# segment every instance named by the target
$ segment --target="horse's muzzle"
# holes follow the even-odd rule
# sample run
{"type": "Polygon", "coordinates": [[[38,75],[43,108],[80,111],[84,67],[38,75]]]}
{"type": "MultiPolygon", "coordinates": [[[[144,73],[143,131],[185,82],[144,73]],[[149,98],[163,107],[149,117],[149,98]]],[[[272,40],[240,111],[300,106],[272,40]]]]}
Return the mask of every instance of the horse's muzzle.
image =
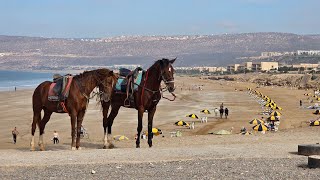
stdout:
{"type": "Polygon", "coordinates": [[[168,90],[170,93],[174,92],[175,88],[170,86],[168,86],[168,90]]]}

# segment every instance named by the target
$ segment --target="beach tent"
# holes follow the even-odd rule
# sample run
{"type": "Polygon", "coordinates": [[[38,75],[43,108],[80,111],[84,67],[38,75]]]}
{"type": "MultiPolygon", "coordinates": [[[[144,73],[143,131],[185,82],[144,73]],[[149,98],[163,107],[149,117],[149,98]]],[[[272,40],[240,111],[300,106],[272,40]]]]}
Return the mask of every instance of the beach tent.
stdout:
{"type": "Polygon", "coordinates": [[[228,135],[233,134],[229,131],[225,130],[220,130],[218,131],[209,133],[209,134],[222,135],[228,135]]]}
{"type": "Polygon", "coordinates": [[[317,111],[314,112],[312,113],[317,115],[320,114],[319,110],[315,110],[317,111]]]}
{"type": "Polygon", "coordinates": [[[194,118],[195,119],[199,119],[197,115],[195,114],[188,114],[190,115],[186,115],[186,117],[194,118]]]}
{"type": "Polygon", "coordinates": [[[189,124],[184,121],[181,120],[174,123],[178,126],[188,126],[186,127],[191,126],[189,124]]]}
{"type": "Polygon", "coordinates": [[[255,126],[254,125],[253,130],[258,131],[267,131],[268,129],[265,125],[261,124],[259,124],[255,126]]]}
{"type": "Polygon", "coordinates": [[[310,124],[310,126],[320,126],[320,121],[318,120],[314,120],[316,121],[312,121],[310,124]]]}
{"type": "Polygon", "coordinates": [[[257,119],[253,119],[253,120],[248,123],[255,125],[262,124],[265,122],[263,120],[257,119]]]}
{"type": "Polygon", "coordinates": [[[123,135],[117,135],[113,137],[115,139],[113,140],[120,141],[124,140],[128,140],[130,139],[123,135]]]}
{"type": "Polygon", "coordinates": [[[207,114],[211,114],[209,110],[208,109],[204,109],[201,111],[200,112],[207,114]]]}
{"type": "Polygon", "coordinates": [[[277,111],[274,111],[269,115],[274,116],[281,116],[282,114],[281,113],[277,111]]]}
{"type": "Polygon", "coordinates": [[[269,119],[267,120],[274,121],[279,121],[279,118],[275,116],[271,116],[267,118],[269,119]]]}

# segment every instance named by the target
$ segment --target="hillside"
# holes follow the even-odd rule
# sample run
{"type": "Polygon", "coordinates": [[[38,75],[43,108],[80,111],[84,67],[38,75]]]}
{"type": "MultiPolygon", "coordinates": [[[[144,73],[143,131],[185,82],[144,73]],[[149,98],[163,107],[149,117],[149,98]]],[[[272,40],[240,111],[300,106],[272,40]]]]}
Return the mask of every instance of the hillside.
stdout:
{"type": "Polygon", "coordinates": [[[157,59],[164,57],[179,57],[176,66],[198,66],[202,65],[217,66],[224,66],[230,63],[240,62],[245,60],[235,59],[244,56],[256,56],[265,51],[290,51],[316,49],[320,49],[320,35],[300,35],[284,33],[247,33],[243,34],[210,35],[206,36],[127,36],[96,39],[73,39],[6,36],[0,36],[0,69],[49,69],[51,68],[62,69],[69,66],[102,66],[118,64],[141,64],[147,66],[157,59]]]}

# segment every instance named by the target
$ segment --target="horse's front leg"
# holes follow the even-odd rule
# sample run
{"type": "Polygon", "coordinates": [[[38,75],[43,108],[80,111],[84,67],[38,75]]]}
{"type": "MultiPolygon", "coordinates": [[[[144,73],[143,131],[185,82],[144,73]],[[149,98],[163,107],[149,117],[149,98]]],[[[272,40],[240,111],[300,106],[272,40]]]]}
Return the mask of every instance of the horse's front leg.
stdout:
{"type": "Polygon", "coordinates": [[[76,138],[77,136],[76,141],[76,149],[81,150],[80,143],[80,138],[81,128],[83,120],[85,114],[85,110],[81,110],[78,114],[77,119],[77,133],[75,134],[77,134],[76,138]]]}
{"type": "Polygon", "coordinates": [[[148,141],[149,147],[152,147],[152,141],[153,135],[152,131],[153,125],[153,118],[156,111],[156,107],[155,107],[150,111],[148,111],[148,141]]]}
{"type": "Polygon", "coordinates": [[[70,114],[71,120],[71,140],[72,138],[71,146],[71,150],[76,150],[76,144],[75,139],[76,133],[76,129],[75,125],[77,117],[75,112],[73,112],[70,114]]]}
{"type": "Polygon", "coordinates": [[[140,148],[140,135],[143,127],[142,122],[144,110],[144,108],[139,108],[138,113],[138,120],[137,135],[136,144],[136,148],[140,148]]]}

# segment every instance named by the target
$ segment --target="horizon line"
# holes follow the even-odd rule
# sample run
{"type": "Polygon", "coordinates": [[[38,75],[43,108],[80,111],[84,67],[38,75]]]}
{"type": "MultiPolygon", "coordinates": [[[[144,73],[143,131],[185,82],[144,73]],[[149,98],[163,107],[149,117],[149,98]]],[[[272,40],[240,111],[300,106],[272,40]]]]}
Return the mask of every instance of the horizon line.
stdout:
{"type": "Polygon", "coordinates": [[[170,37],[193,36],[212,36],[231,35],[252,34],[264,34],[271,33],[288,34],[305,36],[309,36],[320,35],[320,33],[318,34],[303,34],[288,32],[242,32],[240,33],[230,33],[212,34],[187,34],[181,35],[183,34],[162,35],[158,34],[150,35],[139,35],[135,34],[127,35],[107,36],[101,37],[60,37],[38,36],[20,35],[10,35],[0,34],[0,36],[15,37],[20,37],[39,38],[58,39],[100,39],[107,38],[126,37],[158,37],[156,36],[163,37],[170,37]]]}

